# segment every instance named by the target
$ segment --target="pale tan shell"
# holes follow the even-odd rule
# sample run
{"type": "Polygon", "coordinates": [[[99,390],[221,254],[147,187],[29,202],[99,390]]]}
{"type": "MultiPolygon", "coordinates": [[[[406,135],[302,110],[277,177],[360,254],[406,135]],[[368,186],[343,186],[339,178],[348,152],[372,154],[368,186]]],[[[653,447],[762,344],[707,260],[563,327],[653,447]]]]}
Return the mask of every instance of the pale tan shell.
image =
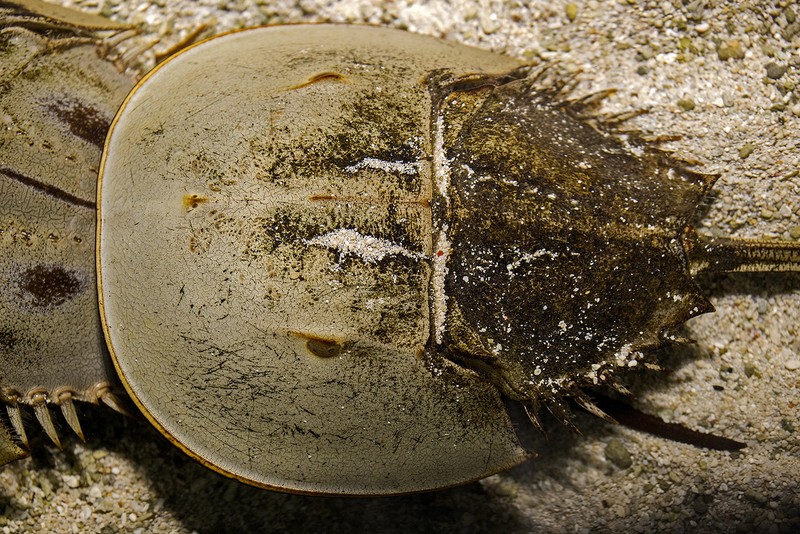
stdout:
{"type": "Polygon", "coordinates": [[[428,305],[435,234],[431,228],[432,164],[431,101],[423,81],[434,70],[448,67],[456,75],[506,72],[519,65],[515,60],[426,37],[387,29],[320,25],[261,28],[223,36],[183,52],[149,74],[126,101],[111,130],[101,171],[98,268],[101,278],[101,307],[113,358],[130,393],[150,420],[188,453],[216,470],[261,486],[304,492],[355,494],[410,492],[457,484],[508,468],[529,456],[519,443],[495,387],[450,362],[432,373],[422,359],[433,321],[428,305]],[[377,262],[391,256],[393,269],[377,262]]]}

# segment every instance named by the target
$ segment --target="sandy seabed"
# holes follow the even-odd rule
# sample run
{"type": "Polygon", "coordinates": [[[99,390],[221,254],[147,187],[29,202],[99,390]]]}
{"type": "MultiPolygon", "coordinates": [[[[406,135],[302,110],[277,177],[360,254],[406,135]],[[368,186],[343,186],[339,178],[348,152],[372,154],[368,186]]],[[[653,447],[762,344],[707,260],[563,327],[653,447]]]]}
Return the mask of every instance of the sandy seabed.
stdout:
{"type": "MultiPolygon", "coordinates": [[[[295,496],[256,489],[231,481],[200,466],[175,449],[143,421],[121,418],[105,409],[82,410],[87,445],[67,436],[62,453],[34,434],[34,457],[0,469],[0,532],[229,532],[248,531],[348,532],[354,531],[411,532],[795,532],[800,531],[800,273],[702,277],[700,281],[718,312],[692,320],[685,330],[698,344],[664,352],[661,362],[668,371],[627,376],[637,407],[670,420],[746,442],[748,447],[737,453],[707,451],[606,424],[580,413],[575,417],[583,435],[573,434],[548,419],[549,436],[535,439],[537,458],[511,471],[460,488],[412,496],[366,499],[295,496]]],[[[212,32],[267,23],[326,21],[382,24],[437,36],[534,61],[553,60],[571,70],[580,70],[577,95],[611,87],[618,90],[604,105],[609,112],[646,107],[650,112],[631,123],[644,131],[682,136],[667,147],[702,162],[701,170],[722,174],[698,224],[702,233],[800,240],[800,107],[797,84],[800,80],[800,20],[794,2],[593,1],[579,4],[573,21],[568,2],[320,1],[231,2],[197,1],[92,0],[76,4],[142,26],[143,33],[127,43],[133,48],[157,38],[158,43],[135,62],[140,71],[152,63],[154,53],[171,48],[201,22],[212,32]]]]}

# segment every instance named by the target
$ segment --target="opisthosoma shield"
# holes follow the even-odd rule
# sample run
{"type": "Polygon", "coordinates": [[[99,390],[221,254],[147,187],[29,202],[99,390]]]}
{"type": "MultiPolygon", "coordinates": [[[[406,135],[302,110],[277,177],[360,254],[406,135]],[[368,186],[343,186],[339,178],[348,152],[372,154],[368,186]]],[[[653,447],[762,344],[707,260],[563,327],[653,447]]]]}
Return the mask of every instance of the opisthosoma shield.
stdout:
{"type": "MultiPolygon", "coordinates": [[[[120,31],[126,27],[103,18],[63,9],[51,16],[4,3],[0,10],[0,181],[0,395],[18,435],[26,443],[20,405],[33,406],[38,420],[55,442],[59,442],[46,404],[58,405],[69,424],[81,435],[73,400],[118,406],[111,382],[117,382],[105,348],[96,307],[96,284],[94,267],[95,193],[99,156],[110,121],[134,82],[105,56],[112,46],[101,46],[94,33],[104,30],[120,31]]],[[[23,453],[10,441],[7,449],[0,449],[0,464],[23,453]]]]}
{"type": "MultiPolygon", "coordinates": [[[[373,263],[377,264],[386,259],[386,257],[396,256],[401,259],[416,260],[420,262],[424,257],[433,256],[433,247],[429,250],[419,250],[409,249],[407,243],[397,242],[381,237],[372,240],[375,236],[364,232],[355,234],[347,231],[352,228],[344,228],[331,231],[321,235],[317,234],[305,235],[301,233],[296,235],[304,239],[299,243],[290,243],[291,240],[283,238],[283,242],[278,244],[289,246],[296,244],[303,246],[322,248],[326,246],[338,253],[342,260],[347,261],[361,260],[368,266],[373,263]],[[423,255],[424,251],[428,253],[428,256],[423,255]],[[356,245],[362,246],[360,250],[356,245]],[[374,262],[368,260],[372,258],[374,262]]],[[[348,347],[348,339],[342,337],[338,338],[334,335],[329,334],[321,336],[309,336],[307,331],[303,331],[299,329],[293,329],[289,333],[302,349],[303,344],[309,352],[318,356],[326,355],[337,358],[344,357],[347,353],[343,354],[341,349],[348,349],[352,351],[352,347],[348,347]]],[[[243,229],[238,226],[236,222],[223,217],[206,226],[200,225],[197,230],[196,240],[189,239],[188,246],[194,248],[193,253],[202,252],[201,247],[209,245],[209,241],[213,242],[220,240],[220,235],[224,236],[241,235],[243,229]]],[[[462,96],[460,88],[452,94],[458,93],[459,98],[453,97],[448,104],[453,106],[460,105],[467,105],[472,104],[477,107],[479,112],[485,109],[491,109],[486,104],[485,96],[488,92],[490,97],[493,91],[500,91],[498,87],[507,87],[506,83],[495,83],[488,77],[484,79],[476,78],[469,83],[474,82],[474,87],[469,87],[470,91],[465,91],[462,96]],[[474,96],[478,99],[475,103],[469,100],[474,96]]],[[[321,76],[315,76],[311,75],[306,79],[299,80],[297,84],[284,88],[295,92],[299,92],[306,89],[319,89],[320,87],[327,88],[327,84],[333,84],[333,87],[341,88],[338,83],[352,82],[348,76],[344,76],[335,70],[327,70],[316,74],[321,74],[321,76]]],[[[397,169],[402,169],[402,165],[397,165],[393,166],[390,164],[398,164],[409,163],[403,159],[393,160],[388,160],[375,157],[364,156],[363,158],[351,161],[354,164],[341,167],[346,169],[352,166],[351,174],[356,177],[359,173],[377,173],[388,169],[381,169],[381,162],[389,163],[389,173],[394,170],[400,178],[409,175],[397,169]]],[[[195,192],[187,191],[185,195],[181,195],[181,204],[183,211],[180,212],[182,217],[194,217],[204,214],[203,209],[213,203],[220,202],[210,194],[202,194],[195,192]]],[[[333,202],[343,199],[328,193],[329,198],[324,195],[310,195],[317,198],[310,199],[303,196],[303,201],[312,200],[316,202],[333,202]]],[[[473,356],[481,356],[480,360],[470,362],[471,366],[480,370],[484,368],[483,362],[490,359],[490,354],[476,354],[473,356]]],[[[259,243],[257,237],[249,236],[247,237],[253,237],[253,250],[247,249],[246,254],[264,254],[263,250],[258,248],[264,243],[259,243]]],[[[234,183],[227,183],[223,180],[220,184],[214,184],[220,191],[215,191],[214,187],[209,186],[209,189],[217,193],[226,188],[231,188],[239,185],[234,183]]],[[[292,272],[288,271],[284,273],[291,280],[302,279],[303,271],[298,271],[292,272]],[[299,274],[299,276],[291,277],[299,274]]],[[[210,171],[213,175],[214,169],[208,166],[207,162],[201,160],[196,162],[202,171],[210,171]]],[[[545,252],[537,258],[535,254],[539,249],[532,254],[533,257],[524,259],[531,262],[544,256],[547,259],[556,259],[549,257],[556,254],[549,255],[545,252]]],[[[222,356],[216,353],[220,347],[209,346],[207,353],[214,357],[222,356]]],[[[429,79],[427,88],[435,87],[435,83],[430,82],[442,83],[443,88],[448,84],[437,80],[429,79]]],[[[458,141],[457,145],[460,147],[467,143],[454,132],[452,137],[458,141]]],[[[458,317],[450,316],[447,324],[459,324],[458,317]]],[[[347,199],[346,204],[359,204],[357,197],[347,199]]],[[[226,351],[228,356],[232,356],[242,350],[240,347],[235,350],[226,351]]],[[[301,228],[302,224],[298,224],[292,231],[308,231],[308,229],[301,228]]],[[[498,377],[498,382],[502,384],[513,381],[506,380],[503,376],[498,377]]],[[[465,343],[472,340],[468,337],[452,337],[457,340],[466,340],[465,343]]],[[[208,404],[198,401],[199,409],[205,409],[208,404]]],[[[457,113],[450,108],[450,118],[458,117],[457,113]]],[[[442,256],[438,255],[439,249],[436,249],[436,257],[447,257],[444,250],[442,250],[442,256]]],[[[543,398],[557,399],[560,395],[556,394],[550,398],[547,394],[543,398]]],[[[159,133],[157,127],[154,131],[158,139],[163,132],[159,133]]],[[[203,154],[213,159],[215,155],[212,150],[210,154],[203,154]]],[[[696,188],[702,181],[702,177],[697,177],[696,188]]],[[[560,394],[567,393],[576,393],[576,391],[567,391],[568,388],[560,394]]],[[[420,175],[419,164],[415,170],[412,164],[412,171],[416,170],[420,175]]],[[[407,204],[425,204],[422,202],[407,202],[407,204]]],[[[461,280],[465,284],[469,282],[462,275],[461,280]]],[[[385,345],[387,344],[385,339],[379,339],[378,341],[385,345]]],[[[397,200],[396,204],[403,204],[402,198],[397,200]]],[[[487,347],[487,352],[491,349],[497,347],[495,345],[487,347]]],[[[456,121],[456,129],[463,126],[456,121]]],[[[138,198],[134,195],[126,198],[124,194],[125,200],[132,198],[138,198]]],[[[476,343],[473,347],[480,345],[486,345],[486,343],[476,343]]],[[[113,210],[106,210],[107,215],[109,212],[113,216],[113,210]]],[[[694,196],[698,196],[702,191],[696,191],[694,196]]],[[[210,216],[215,217],[221,213],[217,212],[210,216]]],[[[291,206],[292,202],[285,202],[286,206],[291,206]]],[[[165,198],[164,203],[168,205],[169,199],[165,198]]],[[[230,381],[227,389],[224,385],[221,390],[229,389],[230,381]]],[[[513,186],[511,179],[507,186],[513,186]]],[[[579,108],[580,104],[575,104],[575,109],[579,108]]],[[[476,262],[463,262],[470,265],[476,262]]],[[[528,395],[534,397],[531,401],[536,399],[536,395],[528,395]]],[[[508,265],[513,265],[515,261],[511,261],[508,265]]],[[[446,359],[442,363],[449,365],[446,359]]],[[[462,229],[468,225],[464,222],[462,229]]],[[[474,213],[474,208],[468,211],[474,213]]],[[[311,221],[315,224],[319,224],[317,221],[311,221]]],[[[537,377],[536,373],[534,368],[533,374],[537,377]]],[[[227,371],[221,368],[222,373],[227,371]]],[[[509,275],[513,274],[511,268],[509,275]]],[[[694,206],[692,203],[691,207],[693,211],[694,206]]],[[[465,376],[472,377],[469,373],[465,376]]],[[[142,254],[143,258],[148,254],[142,254]]],[[[458,283],[458,279],[455,279],[455,283],[458,283]]],[[[383,312],[379,308],[378,313],[383,312]]],[[[477,341],[481,341],[479,335],[477,341]]],[[[437,203],[431,202],[432,206],[437,203]]],[[[229,297],[225,296],[226,302],[229,297]]],[[[363,196],[370,198],[367,194],[363,196]]],[[[378,220],[385,220],[383,217],[378,220]]],[[[210,387],[217,387],[216,384],[210,387]]],[[[496,65],[492,63],[492,68],[496,65]]],[[[487,204],[488,209],[491,204],[487,204]]],[[[276,294],[280,297],[280,292],[276,294]]],[[[370,307],[365,307],[368,311],[370,307]]],[[[457,308],[447,308],[453,310],[457,308]]],[[[561,328],[560,321],[558,327],[561,328]]],[[[172,392],[167,392],[167,394],[172,394],[172,392]]],[[[191,291],[190,287],[186,289],[191,291]]],[[[294,429],[299,432],[300,429],[294,429]]],[[[469,279],[469,275],[465,275],[469,279]]],[[[198,277],[202,280],[202,276],[198,277]]],[[[382,303],[374,303],[379,305],[382,303]]],[[[356,191],[360,193],[363,191],[356,191]]],[[[197,340],[200,338],[193,338],[197,340]]],[[[513,394],[513,392],[506,392],[513,394]]]]}

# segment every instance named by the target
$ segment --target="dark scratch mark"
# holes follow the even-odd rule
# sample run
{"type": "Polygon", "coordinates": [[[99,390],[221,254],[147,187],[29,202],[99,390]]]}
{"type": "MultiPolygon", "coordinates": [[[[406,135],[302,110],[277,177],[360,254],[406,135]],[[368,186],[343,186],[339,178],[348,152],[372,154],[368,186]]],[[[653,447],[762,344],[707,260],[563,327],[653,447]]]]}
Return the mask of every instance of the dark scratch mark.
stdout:
{"type": "Polygon", "coordinates": [[[25,185],[69,204],[94,210],[97,207],[95,202],[84,199],[54,186],[24,175],[5,167],[0,167],[0,174],[17,181],[25,185]]]}

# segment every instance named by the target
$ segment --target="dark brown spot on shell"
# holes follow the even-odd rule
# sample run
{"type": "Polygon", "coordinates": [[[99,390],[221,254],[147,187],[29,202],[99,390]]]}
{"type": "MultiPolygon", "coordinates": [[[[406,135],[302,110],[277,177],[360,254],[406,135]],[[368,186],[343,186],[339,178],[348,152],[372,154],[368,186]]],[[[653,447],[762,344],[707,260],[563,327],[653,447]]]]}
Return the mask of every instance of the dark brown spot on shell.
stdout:
{"type": "Polygon", "coordinates": [[[342,348],[342,344],[337,340],[314,337],[300,333],[295,334],[306,339],[306,348],[314,355],[321,358],[329,358],[337,356],[341,353],[342,348]]]}
{"type": "Polygon", "coordinates": [[[33,305],[38,307],[55,306],[60,305],[80,291],[81,287],[81,282],[75,274],[57,266],[38,265],[23,272],[19,285],[25,294],[31,296],[33,305]]]}
{"type": "Polygon", "coordinates": [[[209,202],[209,198],[207,197],[196,194],[186,195],[183,198],[183,206],[186,211],[190,211],[196,208],[201,204],[209,202]]]}
{"type": "Polygon", "coordinates": [[[74,135],[101,148],[104,143],[106,135],[110,126],[110,120],[97,109],[82,102],[65,97],[49,104],[47,108],[60,121],[68,126],[70,132],[74,135]]]}
{"type": "Polygon", "coordinates": [[[14,331],[8,328],[0,329],[0,348],[8,349],[13,350],[17,343],[17,338],[14,331]]]}

